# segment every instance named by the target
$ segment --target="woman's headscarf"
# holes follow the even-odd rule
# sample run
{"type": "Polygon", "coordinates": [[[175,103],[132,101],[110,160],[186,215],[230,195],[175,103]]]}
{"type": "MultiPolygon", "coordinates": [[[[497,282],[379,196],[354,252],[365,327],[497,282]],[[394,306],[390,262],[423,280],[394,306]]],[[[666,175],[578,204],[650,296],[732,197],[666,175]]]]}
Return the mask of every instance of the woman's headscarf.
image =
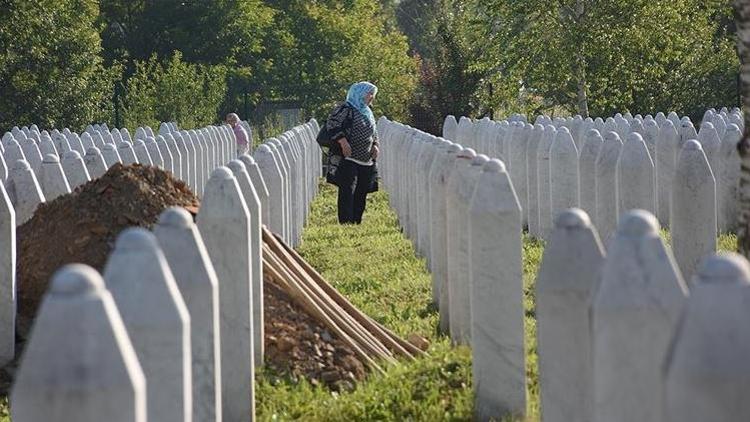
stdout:
{"type": "Polygon", "coordinates": [[[347,102],[362,113],[363,115],[367,117],[373,126],[375,125],[375,119],[372,111],[365,101],[365,97],[368,93],[372,93],[374,97],[377,93],[377,88],[373,83],[362,81],[364,82],[358,82],[354,84],[349,88],[347,96],[347,102]]]}

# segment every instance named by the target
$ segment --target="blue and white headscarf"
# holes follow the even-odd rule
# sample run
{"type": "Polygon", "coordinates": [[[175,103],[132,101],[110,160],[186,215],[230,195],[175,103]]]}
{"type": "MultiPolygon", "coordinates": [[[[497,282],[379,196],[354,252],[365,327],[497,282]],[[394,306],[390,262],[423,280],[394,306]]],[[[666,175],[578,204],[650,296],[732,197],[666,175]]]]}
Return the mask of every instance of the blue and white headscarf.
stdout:
{"type": "Polygon", "coordinates": [[[377,93],[377,88],[374,84],[364,81],[362,82],[358,82],[354,84],[349,88],[347,96],[347,102],[363,114],[370,121],[373,126],[375,125],[375,119],[372,111],[365,101],[365,97],[368,93],[372,93],[374,97],[377,93]]]}

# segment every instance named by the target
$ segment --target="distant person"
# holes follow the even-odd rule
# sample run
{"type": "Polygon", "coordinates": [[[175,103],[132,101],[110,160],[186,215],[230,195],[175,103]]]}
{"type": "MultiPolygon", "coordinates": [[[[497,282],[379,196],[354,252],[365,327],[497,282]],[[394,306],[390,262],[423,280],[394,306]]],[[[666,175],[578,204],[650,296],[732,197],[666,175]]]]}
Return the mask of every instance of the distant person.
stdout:
{"type": "Polygon", "coordinates": [[[336,183],[338,187],[338,219],[341,224],[351,223],[360,225],[366,205],[366,195],[376,189],[377,170],[375,162],[379,154],[379,147],[374,115],[370,107],[379,89],[373,84],[368,82],[359,82],[352,85],[348,91],[346,102],[337,107],[328,118],[326,124],[332,140],[341,147],[341,154],[344,158],[340,163],[336,172],[336,183]]]}
{"type": "Polygon", "coordinates": [[[226,118],[226,123],[230,125],[232,128],[236,138],[237,155],[239,156],[244,154],[248,152],[249,148],[249,136],[247,132],[244,128],[240,123],[240,120],[238,115],[234,113],[229,113],[226,118]]]}

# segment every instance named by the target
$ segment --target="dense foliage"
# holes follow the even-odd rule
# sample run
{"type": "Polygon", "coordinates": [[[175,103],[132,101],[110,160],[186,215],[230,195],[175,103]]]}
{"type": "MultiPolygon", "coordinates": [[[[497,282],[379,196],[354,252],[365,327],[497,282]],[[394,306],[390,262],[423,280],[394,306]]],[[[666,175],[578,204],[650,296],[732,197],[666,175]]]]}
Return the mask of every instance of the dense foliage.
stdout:
{"type": "Polygon", "coordinates": [[[225,73],[223,66],[217,65],[211,66],[187,63],[181,60],[180,52],[173,54],[170,60],[164,63],[160,62],[155,55],[146,61],[136,61],[134,74],[127,80],[126,93],[122,101],[123,124],[128,128],[146,124],[157,128],[162,121],[174,121],[185,127],[199,127],[213,123],[216,118],[217,108],[224,98],[226,92],[225,73]]]}
{"type": "Polygon", "coordinates": [[[424,58],[419,100],[414,105],[439,118],[451,109],[455,114],[486,115],[492,110],[505,114],[516,112],[532,114],[547,112],[577,113],[595,116],[609,116],[617,112],[650,113],[673,110],[698,119],[707,107],[738,105],[737,86],[738,62],[734,45],[734,28],[729,0],[559,0],[552,2],[541,0],[402,0],[396,7],[399,24],[410,36],[412,49],[424,58]]]}
{"type": "Polygon", "coordinates": [[[270,104],[304,109],[303,115],[321,117],[337,102],[343,100],[348,85],[359,80],[369,80],[381,87],[374,111],[436,133],[445,115],[506,115],[510,113],[577,113],[601,116],[627,111],[641,114],[672,110],[698,118],[706,107],[737,105],[738,61],[734,46],[735,30],[729,0],[417,0],[221,0],[199,1],[167,0],[0,0],[0,130],[24,124],[78,128],[95,121],[132,126],[173,118],[186,126],[220,120],[222,115],[233,110],[247,117],[270,104]]]}
{"type": "Polygon", "coordinates": [[[113,82],[119,75],[119,66],[105,67],[101,56],[102,50],[96,19],[98,14],[97,2],[93,0],[64,1],[50,0],[31,1],[25,0],[0,0],[0,88],[0,128],[6,130],[14,126],[29,125],[33,123],[46,127],[65,125],[80,130],[89,122],[109,119],[112,108],[113,82]]]}

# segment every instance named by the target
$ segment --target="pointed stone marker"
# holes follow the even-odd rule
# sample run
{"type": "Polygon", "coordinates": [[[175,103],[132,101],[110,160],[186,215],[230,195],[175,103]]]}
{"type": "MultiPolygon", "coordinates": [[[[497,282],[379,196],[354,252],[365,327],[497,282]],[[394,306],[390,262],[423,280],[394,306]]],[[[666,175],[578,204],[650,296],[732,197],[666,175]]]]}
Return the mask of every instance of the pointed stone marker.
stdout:
{"type": "Polygon", "coordinates": [[[717,214],[720,231],[726,233],[737,230],[739,211],[739,184],[741,173],[741,160],[737,148],[737,144],[741,138],[742,134],[738,126],[732,123],[728,126],[721,146],[720,157],[722,161],[719,174],[714,173],[714,177],[720,179],[717,188],[717,214]]]}
{"type": "Polygon", "coordinates": [[[458,153],[464,149],[456,143],[451,143],[448,147],[444,156],[439,159],[430,171],[430,193],[431,237],[432,241],[430,246],[431,262],[435,265],[432,272],[433,294],[437,299],[439,314],[439,326],[442,333],[449,333],[449,305],[448,278],[447,222],[447,206],[446,191],[450,175],[454,171],[458,153]]]}
{"type": "Polygon", "coordinates": [[[128,228],[118,236],[115,246],[106,263],[104,277],[127,329],[145,376],[147,385],[147,412],[149,420],[192,422],[192,395],[190,317],[169,266],[153,234],[144,228],[128,228]]]}
{"type": "Polygon", "coordinates": [[[205,246],[191,215],[184,208],[172,207],[163,212],[154,228],[154,233],[174,276],[176,282],[190,315],[191,326],[193,421],[212,421],[221,419],[221,380],[218,279],[205,246]]]}
{"type": "Polygon", "coordinates": [[[84,162],[86,165],[89,174],[92,180],[100,177],[105,174],[108,168],[103,158],[101,153],[97,147],[90,147],[86,152],[86,154],[83,158],[84,162]]]}
{"type": "Polygon", "coordinates": [[[64,171],[72,192],[77,187],[89,182],[91,179],[83,159],[77,151],[70,150],[64,153],[62,158],[61,165],[64,171]]]}
{"type": "Polygon", "coordinates": [[[138,139],[133,146],[134,152],[138,162],[143,165],[147,165],[151,166],[153,163],[149,154],[144,140],[138,139]]]}
{"type": "Polygon", "coordinates": [[[708,162],[700,144],[695,140],[689,140],[683,147],[678,159],[672,193],[671,226],[672,247],[677,263],[688,281],[697,269],[699,264],[705,257],[716,251],[717,224],[715,181],[708,162]]]}
{"type": "Polygon", "coordinates": [[[565,421],[591,422],[592,380],[592,364],[589,313],[590,299],[598,283],[598,279],[604,260],[604,248],[587,214],[579,209],[569,209],[557,216],[555,227],[546,246],[536,281],[536,307],[541,409],[544,420],[548,422],[565,421]]]}
{"type": "Polygon", "coordinates": [[[476,155],[473,149],[467,148],[458,153],[454,169],[446,186],[447,258],[448,289],[449,307],[449,323],[451,339],[454,344],[469,344],[471,327],[470,320],[470,274],[468,250],[469,243],[468,230],[468,203],[464,199],[466,190],[473,189],[476,185],[470,185],[470,169],[472,162],[476,155]]]}
{"type": "Polygon", "coordinates": [[[614,132],[609,132],[605,134],[603,143],[596,162],[596,219],[600,235],[606,247],[608,243],[608,239],[613,235],[616,229],[618,220],[618,203],[617,180],[616,173],[618,157],[623,146],[618,134],[614,132]]]}
{"type": "Polygon", "coordinates": [[[507,414],[524,415],[526,408],[526,382],[524,348],[524,328],[523,289],[521,259],[521,207],[503,162],[493,159],[485,164],[469,204],[468,219],[469,223],[470,277],[472,364],[475,394],[475,420],[485,421],[495,417],[497,421],[507,414]]]}
{"type": "Polygon", "coordinates": [[[541,139],[537,151],[537,171],[538,193],[539,219],[539,230],[541,238],[546,239],[552,228],[551,202],[550,155],[551,148],[557,135],[557,130],[553,125],[548,125],[545,129],[544,134],[541,139]]]}
{"type": "Polygon", "coordinates": [[[271,217],[270,212],[270,195],[269,191],[259,167],[254,158],[248,154],[243,154],[237,158],[244,163],[247,171],[250,176],[253,185],[255,189],[261,204],[262,216],[262,224],[270,227],[270,221],[271,217]]]}
{"type": "Polygon", "coordinates": [[[250,214],[239,186],[231,171],[225,167],[218,167],[212,174],[207,184],[197,220],[197,224],[219,280],[221,346],[222,414],[224,420],[245,422],[254,420],[254,355],[252,321],[252,286],[250,214]]]}
{"type": "Polygon", "coordinates": [[[617,163],[618,216],[632,209],[642,209],[653,213],[655,209],[654,178],[654,165],[642,136],[638,133],[632,132],[628,137],[622,148],[617,163]]]}
{"type": "Polygon", "coordinates": [[[563,128],[557,132],[556,139],[550,149],[550,194],[551,214],[554,219],[559,213],[569,208],[579,207],[579,170],[578,165],[579,155],[574,141],[568,129],[563,128]]]}
{"type": "Polygon", "coordinates": [[[233,173],[238,183],[249,212],[250,238],[250,257],[252,292],[252,303],[253,339],[255,362],[256,367],[262,367],[264,360],[264,338],[263,295],[259,293],[263,291],[262,246],[263,245],[261,229],[262,225],[261,220],[262,209],[256,190],[242,160],[231,160],[227,166],[233,173]]]}
{"type": "Polygon", "coordinates": [[[31,218],[40,203],[45,202],[45,198],[40,186],[34,173],[29,164],[24,160],[17,160],[10,169],[6,185],[6,190],[9,198],[14,208],[16,219],[16,225],[20,226],[31,218]]]}
{"type": "Polygon", "coordinates": [[[16,218],[13,206],[4,186],[0,182],[0,365],[4,366],[13,360],[15,353],[16,288],[16,254],[17,250],[16,237],[16,218]]]}
{"type": "Polygon", "coordinates": [[[712,256],[707,258],[696,274],[696,279],[671,345],[671,352],[665,364],[666,370],[665,421],[674,422],[731,421],[750,420],[750,403],[745,395],[750,387],[750,363],[747,358],[750,353],[750,333],[747,329],[747,322],[750,317],[750,267],[744,257],[735,254],[712,256]]]}
{"type": "Polygon", "coordinates": [[[96,270],[82,264],[72,264],[59,269],[53,277],[50,287],[38,311],[31,336],[26,345],[10,398],[13,421],[80,422],[146,422],[146,382],[132,343],[117,307],[96,270]]]}
{"type": "Polygon", "coordinates": [[[51,201],[59,196],[72,192],[59,161],[58,155],[48,154],[44,159],[40,168],[39,177],[39,183],[46,200],[51,201]]]}
{"type": "Polygon", "coordinates": [[[540,237],[539,206],[539,188],[537,176],[537,150],[544,134],[544,127],[540,124],[535,124],[526,144],[526,163],[527,195],[527,206],[528,210],[527,215],[529,233],[535,237],[540,237]]]}
{"type": "Polygon", "coordinates": [[[662,366],[668,351],[669,339],[675,329],[687,295],[687,289],[673,259],[661,241],[658,223],[653,215],[643,210],[633,210],[623,215],[617,233],[608,246],[608,252],[591,308],[593,352],[593,421],[661,421],[663,385],[662,366]]]}
{"type": "Polygon", "coordinates": [[[579,175],[580,197],[580,208],[586,212],[593,225],[595,225],[596,205],[596,161],[600,150],[604,141],[599,131],[595,129],[591,129],[586,134],[582,146],[579,159],[579,175]]]}

